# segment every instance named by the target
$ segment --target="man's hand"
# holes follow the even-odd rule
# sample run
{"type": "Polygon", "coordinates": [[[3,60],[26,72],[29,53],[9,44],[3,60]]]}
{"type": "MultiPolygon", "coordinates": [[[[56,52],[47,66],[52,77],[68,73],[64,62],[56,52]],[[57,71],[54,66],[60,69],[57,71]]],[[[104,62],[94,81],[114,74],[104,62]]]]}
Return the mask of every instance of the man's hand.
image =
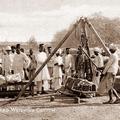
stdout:
{"type": "Polygon", "coordinates": [[[99,72],[97,70],[96,75],[97,78],[99,76],[99,72]]]}
{"type": "Polygon", "coordinates": [[[104,69],[104,67],[98,67],[97,70],[100,71],[104,69]]]}
{"type": "Polygon", "coordinates": [[[57,63],[53,64],[56,66],[59,64],[57,63]]]}
{"type": "Polygon", "coordinates": [[[11,70],[11,74],[14,74],[14,70],[11,70]]]}
{"type": "Polygon", "coordinates": [[[101,77],[105,76],[105,74],[101,74],[101,77]]]}

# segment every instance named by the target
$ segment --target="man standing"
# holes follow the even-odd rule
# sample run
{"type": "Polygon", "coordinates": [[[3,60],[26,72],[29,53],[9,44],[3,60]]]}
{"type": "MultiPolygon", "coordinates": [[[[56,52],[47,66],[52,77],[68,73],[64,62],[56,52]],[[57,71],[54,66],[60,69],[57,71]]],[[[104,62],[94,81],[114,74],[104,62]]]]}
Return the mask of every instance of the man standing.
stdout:
{"type": "MultiPolygon", "coordinates": [[[[48,68],[50,76],[50,89],[52,89],[52,84],[53,72],[53,67],[54,63],[53,56],[49,61],[47,65],[48,65],[48,68]]],[[[52,55],[51,54],[51,49],[52,47],[50,45],[48,48],[47,46],[48,56],[52,55]]]]}
{"type": "Polygon", "coordinates": [[[102,80],[101,81],[100,85],[98,89],[98,94],[101,94],[99,95],[106,93],[104,92],[108,92],[109,96],[109,101],[103,103],[105,104],[109,104],[116,103],[114,104],[120,103],[120,98],[117,93],[115,89],[113,88],[115,80],[115,77],[118,71],[119,66],[118,63],[118,56],[116,52],[117,48],[113,45],[110,45],[110,49],[109,47],[111,53],[110,57],[108,61],[109,62],[107,62],[102,74],[103,76],[102,80]],[[116,99],[117,100],[113,101],[113,94],[115,95],[116,99]]]}
{"type": "Polygon", "coordinates": [[[37,66],[37,62],[35,58],[35,54],[34,56],[33,51],[31,48],[29,51],[29,56],[31,61],[28,69],[29,73],[29,80],[35,73],[35,71],[37,66]]]}
{"type": "Polygon", "coordinates": [[[13,60],[12,69],[14,74],[15,74],[19,73],[21,77],[21,79],[24,79],[24,73],[23,68],[26,68],[27,69],[30,64],[30,59],[26,56],[28,55],[26,55],[21,52],[20,51],[19,47],[16,47],[16,53],[13,60]]]}
{"type": "MultiPolygon", "coordinates": [[[[48,63],[48,68],[50,75],[50,77],[53,77],[53,59],[52,57],[48,63]]],[[[51,52],[51,47],[47,47],[48,52],[48,56],[50,56],[51,52]]]]}
{"type": "MultiPolygon", "coordinates": [[[[102,68],[104,65],[103,58],[101,54],[100,53],[100,49],[96,47],[94,50],[94,54],[95,56],[94,61],[95,65],[99,68],[102,68]]],[[[97,70],[95,66],[93,66],[93,71],[94,69],[93,76],[93,83],[95,83],[96,87],[96,89],[98,89],[100,81],[100,78],[101,72],[97,70]]]]}
{"type": "Polygon", "coordinates": [[[71,76],[74,64],[73,56],[71,55],[69,49],[70,51],[70,48],[66,48],[65,62],[64,66],[65,68],[65,79],[67,79],[67,77],[71,76]]]}
{"type": "Polygon", "coordinates": [[[76,73],[78,78],[83,78],[83,80],[86,76],[85,75],[86,70],[85,69],[86,64],[85,66],[85,63],[86,57],[84,53],[82,52],[82,48],[83,47],[79,46],[76,59],[75,62],[75,67],[76,73]]]}
{"type": "MultiPolygon", "coordinates": [[[[35,80],[36,80],[37,86],[37,94],[38,94],[40,90],[41,92],[41,94],[45,94],[46,92],[44,91],[49,89],[48,79],[49,81],[50,79],[50,77],[47,65],[44,66],[44,67],[37,76],[35,80]]],[[[44,52],[44,48],[43,44],[40,44],[39,47],[39,53],[36,54],[37,66],[37,70],[38,70],[40,66],[44,63],[47,58],[47,54],[44,52]]]]}
{"type": "Polygon", "coordinates": [[[3,67],[4,73],[5,76],[10,74],[11,72],[12,62],[10,57],[11,47],[9,46],[7,46],[5,50],[5,52],[3,56],[3,61],[2,59],[3,63],[3,67]]]}
{"type": "MultiPolygon", "coordinates": [[[[13,65],[13,62],[15,54],[16,54],[16,50],[15,46],[11,46],[11,51],[10,58],[12,63],[11,66],[13,65]]],[[[13,72],[12,70],[11,72],[13,72]]]]}
{"type": "Polygon", "coordinates": [[[63,73],[62,72],[63,60],[61,56],[59,51],[57,51],[56,56],[54,60],[54,64],[53,73],[53,80],[54,78],[53,83],[53,88],[56,90],[60,88],[61,88],[62,84],[62,79],[63,73]]]}

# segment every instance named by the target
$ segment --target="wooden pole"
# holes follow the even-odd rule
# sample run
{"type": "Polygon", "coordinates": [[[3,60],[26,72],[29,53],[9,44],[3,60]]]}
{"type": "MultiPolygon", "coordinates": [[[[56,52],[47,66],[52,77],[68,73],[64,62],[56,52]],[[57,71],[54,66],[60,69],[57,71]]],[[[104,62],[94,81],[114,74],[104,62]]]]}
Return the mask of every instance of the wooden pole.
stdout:
{"type": "Polygon", "coordinates": [[[90,57],[85,51],[82,47],[81,49],[83,52],[88,58],[97,69],[99,67],[94,63],[90,57]]]}
{"type": "MultiPolygon", "coordinates": [[[[98,66],[94,63],[90,57],[85,51],[82,47],[81,49],[83,52],[88,58],[95,67],[98,68],[98,66]]],[[[101,70],[100,72],[102,73],[101,70]]]]}
{"type": "Polygon", "coordinates": [[[58,44],[51,54],[41,66],[36,72],[34,75],[29,81],[26,85],[26,86],[23,87],[23,88],[18,95],[14,100],[15,101],[19,99],[19,97],[21,97],[25,91],[27,87],[28,88],[32,82],[36,77],[39,73],[49,61],[52,57],[63,44],[71,34],[77,27],[79,24],[81,20],[80,18],[80,20],[76,22],[70,31],[68,31],[68,32],[64,37],[58,44]]]}
{"type": "Polygon", "coordinates": [[[103,47],[104,49],[108,54],[109,56],[110,54],[110,53],[102,39],[97,32],[93,26],[90,22],[89,23],[87,19],[86,22],[88,26],[93,32],[96,36],[103,47]]]}

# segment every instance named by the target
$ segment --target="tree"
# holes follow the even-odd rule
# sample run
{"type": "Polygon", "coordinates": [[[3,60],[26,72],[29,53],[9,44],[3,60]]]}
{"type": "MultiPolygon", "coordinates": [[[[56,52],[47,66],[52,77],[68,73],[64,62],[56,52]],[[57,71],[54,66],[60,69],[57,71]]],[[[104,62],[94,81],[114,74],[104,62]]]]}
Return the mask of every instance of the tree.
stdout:
{"type": "MultiPolygon", "coordinates": [[[[62,46],[63,48],[68,47],[75,48],[79,43],[79,39],[80,37],[78,33],[79,31],[78,27],[69,37],[62,46]]],[[[58,43],[58,42],[62,40],[68,31],[70,29],[72,29],[70,28],[74,26],[72,25],[71,24],[68,30],[63,30],[56,33],[53,40],[54,41],[54,45],[55,47],[58,43]]]]}
{"type": "Polygon", "coordinates": [[[38,44],[34,36],[31,36],[28,42],[29,50],[31,47],[34,51],[35,50],[38,48],[38,44]]]}
{"type": "MultiPolygon", "coordinates": [[[[120,43],[120,39],[119,41],[120,35],[120,19],[112,19],[102,16],[103,15],[98,13],[88,18],[88,19],[93,25],[98,33],[106,44],[109,44],[114,43],[116,44],[120,43]]],[[[81,35],[80,28],[82,26],[78,26],[77,28],[70,36],[63,45],[62,47],[79,47],[77,46],[81,43],[79,42],[80,40],[80,33],[81,35]]],[[[100,44],[95,36],[90,30],[87,26],[87,32],[89,44],[90,47],[100,46],[100,44]]],[[[65,35],[68,32],[66,31],[70,30],[73,25],[69,25],[71,26],[68,29],[68,30],[63,30],[56,33],[53,40],[54,42],[54,46],[61,40],[62,40],[65,35]]]]}

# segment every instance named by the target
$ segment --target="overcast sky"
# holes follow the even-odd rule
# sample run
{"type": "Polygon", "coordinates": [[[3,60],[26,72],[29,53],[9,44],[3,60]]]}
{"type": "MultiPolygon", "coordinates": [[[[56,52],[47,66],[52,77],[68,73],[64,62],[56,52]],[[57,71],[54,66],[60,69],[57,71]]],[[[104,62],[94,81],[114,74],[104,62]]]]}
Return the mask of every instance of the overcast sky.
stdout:
{"type": "Polygon", "coordinates": [[[120,17],[120,0],[0,0],[0,41],[27,41],[30,37],[31,36],[35,36],[36,40],[42,42],[50,41],[53,39],[54,35],[56,32],[68,27],[71,23],[81,16],[88,16],[94,13],[95,12],[102,12],[103,15],[109,17],[120,17]]]}

